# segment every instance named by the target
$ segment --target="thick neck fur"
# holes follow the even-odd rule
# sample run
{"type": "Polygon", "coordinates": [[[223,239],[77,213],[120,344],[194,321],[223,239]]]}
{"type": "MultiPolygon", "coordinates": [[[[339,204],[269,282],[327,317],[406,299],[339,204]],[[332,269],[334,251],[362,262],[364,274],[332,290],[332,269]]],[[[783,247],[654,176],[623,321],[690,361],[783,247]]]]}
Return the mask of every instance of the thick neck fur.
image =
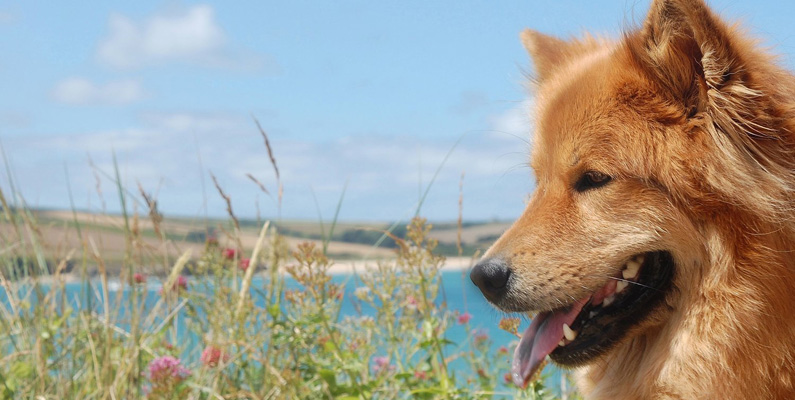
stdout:
{"type": "Polygon", "coordinates": [[[677,288],[678,299],[669,318],[625,343],[604,358],[580,371],[579,387],[588,399],[784,399],[795,398],[795,325],[789,320],[795,311],[795,235],[790,222],[778,226],[747,220],[727,219],[709,222],[703,226],[705,260],[679,266],[683,271],[679,279],[693,280],[677,288]],[[732,229],[721,224],[738,224],[732,229]],[[737,232],[732,237],[725,232],[737,232]]]}
{"type": "Polygon", "coordinates": [[[699,231],[704,254],[679,260],[675,293],[671,296],[669,317],[622,344],[604,358],[580,371],[580,387],[587,399],[795,399],[795,326],[790,319],[795,313],[795,128],[795,81],[791,74],[778,68],[767,55],[757,51],[753,43],[735,35],[732,39],[743,69],[736,78],[719,89],[711,88],[706,93],[707,108],[695,128],[713,139],[713,146],[702,157],[713,166],[731,166],[694,179],[707,184],[690,193],[709,189],[711,199],[685,199],[680,206],[696,206],[701,216],[690,214],[699,231]]]}

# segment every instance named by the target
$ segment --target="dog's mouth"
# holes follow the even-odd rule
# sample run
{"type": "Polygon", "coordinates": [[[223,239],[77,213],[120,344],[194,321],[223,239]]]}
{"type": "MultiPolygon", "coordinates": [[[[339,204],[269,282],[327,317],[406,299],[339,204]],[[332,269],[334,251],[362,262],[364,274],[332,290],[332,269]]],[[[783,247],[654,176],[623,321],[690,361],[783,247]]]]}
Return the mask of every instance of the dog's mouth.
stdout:
{"type": "Polygon", "coordinates": [[[656,251],[636,255],[625,263],[621,271],[593,294],[565,307],[539,313],[524,333],[515,351],[512,366],[512,379],[517,386],[524,387],[540,368],[547,356],[560,365],[573,366],[583,364],[603,354],[622,338],[630,328],[639,323],[660,304],[671,285],[675,268],[672,255],[666,251],[656,251]]]}

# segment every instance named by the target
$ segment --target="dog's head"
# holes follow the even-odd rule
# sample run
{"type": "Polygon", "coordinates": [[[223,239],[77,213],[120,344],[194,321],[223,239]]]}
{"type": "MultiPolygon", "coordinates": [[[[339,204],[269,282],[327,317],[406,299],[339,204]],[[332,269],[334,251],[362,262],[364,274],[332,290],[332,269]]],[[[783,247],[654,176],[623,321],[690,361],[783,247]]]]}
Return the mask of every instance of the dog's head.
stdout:
{"type": "Polygon", "coordinates": [[[593,38],[565,41],[528,30],[520,35],[536,67],[535,126],[531,164],[537,180],[536,189],[522,216],[502,235],[471,272],[471,278],[488,300],[504,311],[539,313],[516,349],[513,370],[515,383],[524,385],[547,355],[562,365],[582,365],[611,351],[615,346],[665,322],[678,305],[689,280],[701,279],[701,266],[708,254],[703,221],[718,217],[722,208],[730,207],[775,213],[775,198],[759,191],[758,185],[777,185],[759,166],[779,144],[756,140],[775,134],[776,112],[762,89],[772,79],[760,65],[768,61],[716,17],[701,0],[655,0],[643,27],[614,43],[593,38]]]}

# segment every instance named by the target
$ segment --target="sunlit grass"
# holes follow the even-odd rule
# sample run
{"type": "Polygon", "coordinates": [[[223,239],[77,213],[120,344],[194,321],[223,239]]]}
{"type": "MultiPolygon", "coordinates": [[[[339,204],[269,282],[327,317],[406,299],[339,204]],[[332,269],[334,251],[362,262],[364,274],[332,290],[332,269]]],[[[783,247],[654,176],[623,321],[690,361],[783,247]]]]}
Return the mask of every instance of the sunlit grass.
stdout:
{"type": "MultiPolygon", "coordinates": [[[[51,399],[303,399],[326,398],[354,399],[441,398],[551,398],[550,391],[538,380],[522,391],[506,381],[512,348],[495,349],[488,335],[473,328],[472,314],[452,308],[443,295],[442,267],[446,259],[436,253],[437,241],[429,237],[431,226],[423,219],[415,216],[400,237],[388,231],[382,233],[398,245],[393,259],[373,261],[369,267],[343,281],[332,280],[328,245],[337,217],[328,228],[328,237],[317,244],[307,242],[291,250],[275,224],[262,223],[253,249],[242,246],[240,225],[233,213],[231,200],[216,182],[217,189],[226,201],[230,219],[216,228],[225,233],[223,241],[209,234],[200,250],[181,249],[173,233],[168,232],[155,200],[139,187],[145,209],[128,213],[125,199],[134,195],[123,188],[117,172],[114,179],[124,212],[118,228],[124,232],[124,251],[113,255],[113,269],[101,245],[104,228],[81,222],[75,211],[70,222],[38,219],[37,213],[27,208],[12,185],[11,204],[0,189],[0,399],[40,398],[51,399]],[[50,224],[61,224],[79,239],[73,248],[48,241],[43,233],[50,224]],[[450,332],[456,324],[467,331],[465,339],[453,343],[450,332]],[[356,312],[343,315],[342,306],[351,303],[356,312]]],[[[519,320],[505,319],[502,328],[515,333],[519,320]]]]}

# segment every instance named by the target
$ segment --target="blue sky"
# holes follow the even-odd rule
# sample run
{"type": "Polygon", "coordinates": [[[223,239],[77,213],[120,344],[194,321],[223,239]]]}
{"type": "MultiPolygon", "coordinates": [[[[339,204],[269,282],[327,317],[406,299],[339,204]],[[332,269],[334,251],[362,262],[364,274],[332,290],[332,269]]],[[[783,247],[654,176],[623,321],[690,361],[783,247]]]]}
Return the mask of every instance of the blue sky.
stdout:
{"type": "MultiPolygon", "coordinates": [[[[525,26],[565,37],[587,30],[614,36],[631,21],[640,21],[648,6],[647,2],[522,1],[499,2],[362,1],[118,2],[0,2],[0,139],[23,197],[33,207],[68,208],[66,169],[78,209],[119,211],[113,184],[98,171],[112,173],[112,153],[116,152],[124,185],[134,190],[139,182],[148,192],[156,193],[163,212],[172,215],[224,214],[224,204],[211,185],[208,170],[217,176],[240,216],[275,216],[276,204],[245,177],[250,172],[274,192],[277,186],[262,141],[251,118],[255,115],[269,133],[284,183],[283,218],[315,219],[314,192],[324,217],[330,217],[346,182],[348,186],[340,216],[346,220],[396,220],[410,216],[422,186],[426,185],[448,152],[461,139],[431,189],[422,213],[435,221],[456,219],[459,179],[464,172],[464,219],[510,219],[518,216],[534,183],[526,165],[531,122],[527,110],[532,98],[523,88],[523,74],[531,65],[517,38],[525,26]]],[[[750,31],[782,55],[782,64],[792,67],[795,44],[791,19],[795,4],[743,3],[735,0],[710,2],[725,18],[742,19],[750,31]]],[[[3,165],[0,186],[8,194],[9,182],[3,165]]]]}

